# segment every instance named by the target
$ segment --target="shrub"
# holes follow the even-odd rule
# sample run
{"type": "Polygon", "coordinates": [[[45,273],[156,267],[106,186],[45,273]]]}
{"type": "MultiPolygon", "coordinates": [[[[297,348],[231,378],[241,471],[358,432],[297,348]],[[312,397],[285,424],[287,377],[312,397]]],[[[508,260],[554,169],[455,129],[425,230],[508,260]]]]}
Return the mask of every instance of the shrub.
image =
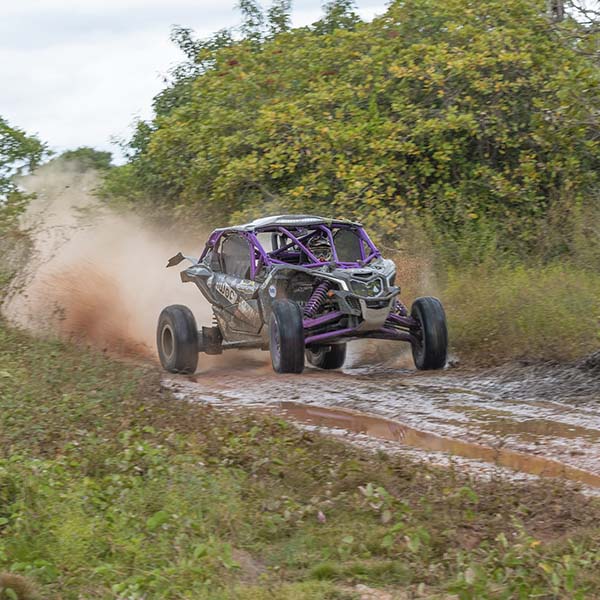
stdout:
{"type": "Polygon", "coordinates": [[[488,363],[521,357],[545,359],[573,359],[597,348],[600,342],[600,275],[565,263],[556,263],[545,267],[525,266],[493,266],[485,264],[474,267],[452,268],[447,272],[447,281],[443,294],[449,318],[451,342],[460,355],[488,363]]]}

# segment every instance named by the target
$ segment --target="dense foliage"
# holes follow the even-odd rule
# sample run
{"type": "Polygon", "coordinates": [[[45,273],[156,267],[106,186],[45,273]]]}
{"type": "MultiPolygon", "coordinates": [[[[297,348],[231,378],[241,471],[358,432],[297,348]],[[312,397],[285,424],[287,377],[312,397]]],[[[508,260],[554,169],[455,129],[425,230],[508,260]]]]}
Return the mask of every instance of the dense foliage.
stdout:
{"type": "Polygon", "coordinates": [[[546,3],[527,0],[448,0],[393,1],[386,13],[370,23],[358,23],[348,3],[330,5],[326,17],[314,26],[268,35],[252,35],[262,24],[251,20],[245,39],[237,42],[223,33],[207,42],[194,42],[188,33],[178,38],[192,59],[156,101],[154,120],[139,123],[130,146],[131,163],[115,171],[106,188],[116,195],[193,208],[220,222],[274,211],[309,211],[358,217],[381,234],[394,234],[410,215],[425,216],[439,232],[460,232],[487,222],[506,241],[529,247],[556,205],[576,206],[591,202],[597,189],[600,158],[598,111],[600,107],[600,72],[590,56],[579,50],[570,32],[580,27],[574,22],[555,27],[545,15],[546,3]]]}
{"type": "Polygon", "coordinates": [[[15,177],[36,167],[47,152],[46,146],[34,136],[27,135],[23,130],[12,126],[0,115],[0,228],[4,228],[7,222],[11,222],[23,207],[26,196],[22,192],[15,181],[15,177]]]}
{"type": "Polygon", "coordinates": [[[65,151],[58,156],[57,160],[67,161],[72,163],[76,163],[77,167],[83,170],[94,169],[100,171],[104,171],[110,169],[112,165],[112,156],[111,152],[98,150],[94,148],[86,146],[82,146],[75,149],[65,151]]]}

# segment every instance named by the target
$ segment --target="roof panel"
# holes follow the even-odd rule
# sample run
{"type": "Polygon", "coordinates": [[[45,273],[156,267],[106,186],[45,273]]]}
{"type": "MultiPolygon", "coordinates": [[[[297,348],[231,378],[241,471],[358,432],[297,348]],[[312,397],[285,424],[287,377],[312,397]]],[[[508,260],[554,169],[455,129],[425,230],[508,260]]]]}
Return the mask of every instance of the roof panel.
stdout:
{"type": "Polygon", "coordinates": [[[276,215],[257,219],[249,223],[233,226],[214,229],[214,232],[235,231],[254,231],[274,226],[290,227],[318,225],[323,224],[327,225],[338,224],[343,224],[363,227],[360,223],[338,218],[327,218],[314,215],[304,215],[293,214],[289,215],[276,215]]]}
{"type": "Polygon", "coordinates": [[[253,230],[260,229],[264,227],[275,226],[305,226],[325,224],[330,225],[333,223],[339,223],[350,224],[360,226],[360,224],[343,219],[337,219],[327,218],[315,215],[297,214],[289,215],[276,215],[257,219],[247,224],[239,226],[240,229],[249,230],[253,230]]]}

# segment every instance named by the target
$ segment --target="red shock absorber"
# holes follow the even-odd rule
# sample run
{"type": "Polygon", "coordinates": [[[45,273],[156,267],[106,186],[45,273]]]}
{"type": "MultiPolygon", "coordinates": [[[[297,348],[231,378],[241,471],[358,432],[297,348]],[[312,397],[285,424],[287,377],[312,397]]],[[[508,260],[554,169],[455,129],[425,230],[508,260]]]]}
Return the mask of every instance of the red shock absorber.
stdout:
{"type": "Polygon", "coordinates": [[[328,291],[331,286],[331,282],[327,281],[322,281],[314,290],[311,296],[305,306],[304,313],[305,317],[310,318],[314,317],[317,313],[325,299],[328,291]]]}

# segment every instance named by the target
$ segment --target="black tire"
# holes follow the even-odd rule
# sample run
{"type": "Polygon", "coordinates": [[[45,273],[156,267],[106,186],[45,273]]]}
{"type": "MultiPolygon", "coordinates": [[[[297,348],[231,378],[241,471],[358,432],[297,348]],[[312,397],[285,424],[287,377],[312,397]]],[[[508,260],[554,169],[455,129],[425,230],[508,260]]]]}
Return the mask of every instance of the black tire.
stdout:
{"type": "Polygon", "coordinates": [[[317,347],[313,349],[307,348],[305,353],[307,361],[313,366],[327,370],[331,370],[341,368],[345,362],[346,354],[346,343],[329,346],[317,347]]]}
{"type": "Polygon", "coordinates": [[[302,373],[304,368],[304,349],[305,351],[302,310],[297,303],[287,300],[279,300],[273,302],[269,325],[270,349],[271,358],[274,371],[280,373],[302,373]]]}
{"type": "Polygon", "coordinates": [[[416,368],[420,370],[427,370],[440,369],[445,366],[447,358],[448,337],[445,313],[442,304],[436,297],[422,297],[415,300],[411,308],[411,316],[421,325],[413,333],[421,341],[412,344],[412,353],[416,368]]]}
{"type": "Polygon", "coordinates": [[[157,329],[157,348],[161,364],[168,372],[191,374],[195,372],[198,360],[198,332],[195,319],[190,309],[182,305],[171,305],[163,309],[159,317],[157,329]]]}

